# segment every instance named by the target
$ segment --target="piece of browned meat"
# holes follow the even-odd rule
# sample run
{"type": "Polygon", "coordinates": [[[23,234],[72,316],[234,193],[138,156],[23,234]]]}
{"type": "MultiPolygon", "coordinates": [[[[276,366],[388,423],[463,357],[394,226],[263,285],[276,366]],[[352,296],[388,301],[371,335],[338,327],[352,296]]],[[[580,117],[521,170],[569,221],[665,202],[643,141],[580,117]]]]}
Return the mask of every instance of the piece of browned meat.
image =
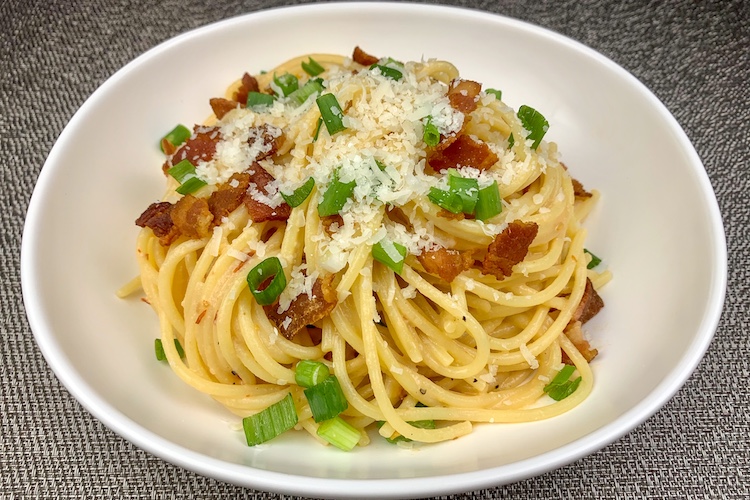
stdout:
{"type": "Polygon", "coordinates": [[[278,304],[264,307],[268,318],[275,324],[281,334],[291,340],[297,333],[308,325],[312,325],[330,314],[337,304],[335,290],[332,285],[333,274],[323,279],[319,278],[313,284],[311,297],[306,293],[301,294],[294,299],[287,310],[281,313],[278,312],[278,304]]]}
{"type": "Polygon", "coordinates": [[[498,157],[489,147],[486,143],[474,139],[467,135],[461,135],[449,138],[452,142],[445,148],[437,148],[428,155],[428,162],[430,166],[434,171],[439,172],[446,169],[462,167],[472,167],[482,171],[490,168],[498,161],[498,157]]]}
{"type": "Polygon", "coordinates": [[[430,251],[423,251],[417,258],[427,272],[438,276],[446,282],[451,282],[463,271],[471,268],[474,263],[473,253],[469,251],[461,252],[457,250],[442,247],[438,249],[430,251]]]}
{"type": "Polygon", "coordinates": [[[356,46],[353,52],[352,59],[359,64],[366,66],[370,66],[378,62],[380,59],[365,52],[358,46],[356,46]]]}
{"type": "Polygon", "coordinates": [[[456,110],[466,114],[470,113],[477,108],[478,97],[481,90],[481,84],[477,82],[469,80],[456,79],[451,82],[447,95],[452,107],[456,110]]]}
{"type": "Polygon", "coordinates": [[[488,246],[482,265],[482,273],[493,275],[499,279],[512,275],[512,268],[526,257],[530,246],[538,232],[538,227],[535,222],[512,221],[488,246]]]}

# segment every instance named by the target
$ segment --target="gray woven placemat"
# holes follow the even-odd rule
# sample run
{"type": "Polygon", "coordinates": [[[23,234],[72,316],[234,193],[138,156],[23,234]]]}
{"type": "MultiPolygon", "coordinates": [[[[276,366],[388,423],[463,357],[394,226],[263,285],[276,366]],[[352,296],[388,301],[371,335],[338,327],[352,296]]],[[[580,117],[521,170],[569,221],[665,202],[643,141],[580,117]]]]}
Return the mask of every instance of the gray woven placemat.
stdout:
{"type": "MultiPolygon", "coordinates": [[[[599,452],[558,470],[508,486],[442,498],[461,499],[496,498],[750,498],[750,347],[750,271],[750,3],[746,1],[704,2],[685,0],[662,2],[599,0],[475,1],[461,0],[448,3],[496,12],[547,27],[589,45],[632,72],[662,100],[685,129],[704,162],[719,201],[725,222],[729,251],[729,287],[724,314],[715,339],[702,363],[683,389],[663,409],[636,430],[599,452]]],[[[0,4],[0,219],[2,238],[0,249],[0,498],[290,498],[285,496],[242,489],[191,473],[151,456],[115,435],[83,410],[51,373],[35,344],[24,314],[21,297],[19,252],[25,212],[34,183],[52,144],[79,105],[111,74],[145,50],[183,31],[234,15],[285,4],[277,1],[221,2],[220,6],[194,0],[100,2],[83,0],[77,2],[6,0],[0,4]]]]}

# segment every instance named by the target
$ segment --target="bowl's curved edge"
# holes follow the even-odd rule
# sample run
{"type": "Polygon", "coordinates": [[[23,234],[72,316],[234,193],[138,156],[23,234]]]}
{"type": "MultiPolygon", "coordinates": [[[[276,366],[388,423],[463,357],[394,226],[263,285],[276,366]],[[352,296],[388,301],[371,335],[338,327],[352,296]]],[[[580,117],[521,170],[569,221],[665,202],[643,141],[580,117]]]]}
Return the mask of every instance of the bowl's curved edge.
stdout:
{"type": "Polygon", "coordinates": [[[42,169],[28,206],[21,245],[21,280],[24,304],[29,324],[42,354],[59,380],[84,408],[113,431],[142,449],[183,468],[237,485],[288,494],[335,498],[351,498],[354,490],[364,493],[356,496],[363,498],[400,498],[455,493],[507,484],[541,474],[573,462],[610,444],[644,422],[670,400],[695,370],[708,348],[721,318],[727,283],[727,249],[721,214],[709,179],[698,155],[681,126],[660,100],[641,82],[626,70],[595,50],[551,30],[519,20],[477,10],[447,6],[384,2],[344,3],[287,6],[246,14],[215,22],[166,40],[128,63],[109,78],[86,100],[63,130],[44,164],[53,163],[64,140],[100,94],[143,60],[153,57],[185,39],[235,23],[241,23],[249,16],[256,18],[271,17],[290,11],[355,9],[374,8],[441,13],[452,16],[479,17],[535,31],[596,59],[640,87],[644,95],[653,101],[675,132],[697,168],[715,234],[713,250],[717,267],[713,275],[711,301],[706,310],[701,328],[704,334],[697,338],[685,361],[640,404],[613,422],[591,434],[585,447],[574,442],[555,451],[555,457],[544,456],[541,464],[538,457],[488,470],[443,477],[439,483],[430,477],[382,480],[335,480],[291,475],[264,470],[260,476],[247,474],[248,468],[209,458],[174,444],[142,428],[139,433],[131,432],[132,422],[94,394],[65,357],[58,355],[54,339],[43,333],[49,330],[31,290],[39,279],[29,262],[33,262],[36,236],[32,230],[38,217],[43,190],[48,189],[48,172],[42,169]],[[503,470],[502,480],[492,473],[503,470]],[[290,481],[292,477],[305,481],[290,481]]]}

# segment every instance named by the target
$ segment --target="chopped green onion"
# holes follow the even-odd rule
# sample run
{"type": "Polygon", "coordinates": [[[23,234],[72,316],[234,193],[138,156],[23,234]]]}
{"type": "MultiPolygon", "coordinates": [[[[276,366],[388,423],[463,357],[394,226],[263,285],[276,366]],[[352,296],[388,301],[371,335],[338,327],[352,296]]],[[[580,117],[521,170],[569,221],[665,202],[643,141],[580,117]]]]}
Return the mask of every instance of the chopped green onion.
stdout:
{"type": "Polygon", "coordinates": [[[246,107],[251,109],[256,112],[261,111],[267,107],[272,106],[275,99],[274,96],[268,94],[257,92],[252,91],[248,93],[246,104],[246,107]]]}
{"type": "Polygon", "coordinates": [[[591,256],[591,260],[590,261],[587,265],[587,269],[592,269],[599,265],[601,263],[601,259],[587,249],[584,248],[584,252],[590,255],[591,256]]]}
{"type": "Polygon", "coordinates": [[[291,94],[299,88],[299,82],[296,76],[289,73],[286,73],[280,76],[276,76],[274,73],[273,83],[271,87],[276,93],[286,97],[291,94]]]}
{"type": "Polygon", "coordinates": [[[345,451],[351,451],[357,444],[361,437],[360,431],[344,420],[340,417],[336,417],[322,423],[318,428],[317,434],[329,443],[345,451]]]}
{"type": "Polygon", "coordinates": [[[356,186],[356,181],[345,183],[339,181],[338,174],[338,170],[336,170],[327,189],[323,194],[322,199],[318,206],[318,212],[321,217],[338,214],[345,204],[347,200],[351,197],[356,186]]]}
{"type": "Polygon", "coordinates": [[[187,160],[182,160],[176,165],[170,168],[167,173],[177,180],[181,184],[176,189],[177,192],[184,195],[195,192],[197,190],[206,185],[206,182],[196,176],[196,171],[194,166],[187,160]]]}
{"type": "Polygon", "coordinates": [[[270,257],[259,263],[248,272],[247,281],[250,290],[259,305],[269,305],[274,303],[286,286],[286,279],[281,262],[278,257],[270,257]],[[261,289],[261,285],[267,282],[270,279],[271,280],[265,288],[261,289]]]}
{"type": "Polygon", "coordinates": [[[458,194],[448,191],[433,187],[431,187],[428,195],[428,199],[435,204],[448,211],[457,214],[462,212],[463,206],[463,200],[458,194]]]}
{"type": "Polygon", "coordinates": [[[536,149],[549,128],[549,124],[543,115],[534,109],[523,104],[518,110],[517,115],[521,121],[525,129],[529,131],[527,138],[534,141],[531,147],[532,149],[536,149]]]}
{"type": "MultiPolygon", "coordinates": [[[[167,360],[163,345],[162,340],[157,338],[154,342],[155,355],[157,360],[162,361],[167,360]]],[[[180,358],[183,358],[185,354],[183,349],[178,339],[174,339],[174,344],[180,358]]]]}
{"type": "Polygon", "coordinates": [[[407,250],[405,246],[387,239],[383,239],[372,246],[372,254],[374,259],[382,263],[394,271],[399,274],[402,272],[407,250]]]}
{"type": "Polygon", "coordinates": [[[438,129],[432,122],[432,116],[427,116],[424,123],[423,139],[426,145],[430,147],[434,147],[439,143],[440,139],[440,133],[438,129]]]}
{"type": "Polygon", "coordinates": [[[313,417],[316,422],[321,422],[335,417],[348,408],[348,403],[338,380],[335,375],[330,375],[317,384],[305,389],[304,393],[308,401],[313,417]]]}
{"type": "Polygon", "coordinates": [[[501,100],[502,98],[502,91],[490,88],[489,88],[485,90],[486,94],[495,96],[497,100],[501,100]]]}
{"type": "Polygon", "coordinates": [[[308,62],[302,62],[301,64],[302,68],[306,73],[312,77],[314,77],[320,74],[325,71],[324,67],[320,65],[317,61],[310,57],[308,62]]]}
{"type": "Polygon", "coordinates": [[[386,169],[386,165],[382,162],[378,160],[375,160],[375,162],[378,167],[381,171],[384,171],[386,169]]]}
{"type": "Polygon", "coordinates": [[[322,92],[324,89],[321,79],[311,79],[301,87],[289,94],[289,99],[300,105],[304,104],[307,99],[316,92],[322,92]]]}
{"type": "Polygon", "coordinates": [[[515,142],[515,140],[513,134],[511,133],[508,139],[508,147],[511,148],[514,146],[515,142]]]}
{"type": "Polygon", "coordinates": [[[310,194],[315,184],[314,178],[311,177],[304,183],[290,194],[286,194],[281,190],[280,193],[282,197],[290,207],[294,208],[302,204],[310,194]]]}
{"type": "Polygon", "coordinates": [[[579,377],[573,381],[569,381],[570,376],[575,372],[575,366],[571,365],[565,365],[558,373],[550,383],[545,386],[543,390],[553,399],[557,401],[564,399],[573,393],[580,384],[582,377],[579,377]]]}
{"type": "Polygon", "coordinates": [[[178,124],[174,129],[164,136],[160,142],[160,147],[162,152],[166,153],[162,147],[161,142],[165,139],[174,146],[178,146],[185,142],[192,134],[190,130],[186,127],[184,125],[178,124]]]}
{"type": "Polygon", "coordinates": [[[302,360],[297,363],[295,371],[295,380],[296,384],[304,388],[308,388],[320,383],[330,375],[329,368],[324,363],[310,360],[302,360]]]}
{"type": "Polygon", "coordinates": [[[381,74],[387,77],[397,81],[401,79],[403,75],[403,73],[397,69],[387,66],[376,63],[370,66],[370,70],[377,69],[379,70],[381,74]]]}
{"type": "Polygon", "coordinates": [[[290,392],[284,399],[273,404],[260,412],[243,419],[243,427],[248,446],[254,446],[265,442],[293,428],[298,423],[298,418],[292,396],[290,392]]]}
{"type": "Polygon", "coordinates": [[[328,93],[320,96],[315,100],[321,113],[322,119],[330,135],[346,129],[343,123],[343,111],[334,94],[328,93]]]}
{"type": "Polygon", "coordinates": [[[478,195],[475,212],[476,218],[479,220],[484,221],[502,212],[502,201],[500,197],[497,181],[495,180],[491,185],[479,190],[478,195]]]}
{"type": "Polygon", "coordinates": [[[477,179],[461,177],[455,169],[449,169],[449,190],[461,197],[463,203],[462,212],[469,214],[473,214],[478,200],[479,187],[477,179]]]}

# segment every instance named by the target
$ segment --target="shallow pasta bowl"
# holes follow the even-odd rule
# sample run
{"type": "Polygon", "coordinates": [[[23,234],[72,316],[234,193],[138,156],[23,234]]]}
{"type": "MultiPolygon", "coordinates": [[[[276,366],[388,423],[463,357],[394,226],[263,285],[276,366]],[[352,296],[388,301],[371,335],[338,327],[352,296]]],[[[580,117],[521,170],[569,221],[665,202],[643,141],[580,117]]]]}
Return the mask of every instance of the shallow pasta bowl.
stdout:
{"type": "Polygon", "coordinates": [[[173,38],[130,63],[101,86],[78,111],[58,139],[42,171],[29,206],[22,248],[22,283],[27,314],[40,349],[59,379],[92,414],[129,441],[164,459],[204,475],[254,488],[309,496],[381,498],[425,496],[476,489],[519,480],[567,464],[614,441],[657,411],[683,384],[707,349],[720,317],[726,284],[726,247],[718,207],[704,168],[682,129],[662,104],[630,74],[594,51],[554,33],[512,19],[455,8],[401,4],[328,4],[270,10],[228,20],[173,38]],[[379,441],[349,453],[321,446],[304,433],[288,433],[268,444],[248,449],[229,414],[211,400],[183,385],[167,366],[154,361],[151,342],[159,328],[154,313],[137,300],[121,301],[113,292],[138,273],[133,250],[137,229],[133,222],[143,208],[162,195],[161,155],[154,143],[176,123],[199,123],[209,115],[208,98],[222,95],[227,85],[246,71],[254,73],[306,52],[351,53],[353,46],[403,59],[439,58],[454,62],[463,76],[503,90],[503,99],[516,108],[527,103],[542,112],[551,124],[547,139],[557,142],[572,175],[602,193],[602,203],[588,219],[589,243],[616,276],[601,293],[607,306],[587,327],[600,354],[592,364],[596,383],[588,399],[569,413],[541,422],[506,425],[477,425],[472,434],[454,441],[407,450],[379,441]],[[487,58],[487,47],[504,47],[502,58],[487,58]],[[383,38],[381,26],[388,26],[389,36],[383,38]]]}

